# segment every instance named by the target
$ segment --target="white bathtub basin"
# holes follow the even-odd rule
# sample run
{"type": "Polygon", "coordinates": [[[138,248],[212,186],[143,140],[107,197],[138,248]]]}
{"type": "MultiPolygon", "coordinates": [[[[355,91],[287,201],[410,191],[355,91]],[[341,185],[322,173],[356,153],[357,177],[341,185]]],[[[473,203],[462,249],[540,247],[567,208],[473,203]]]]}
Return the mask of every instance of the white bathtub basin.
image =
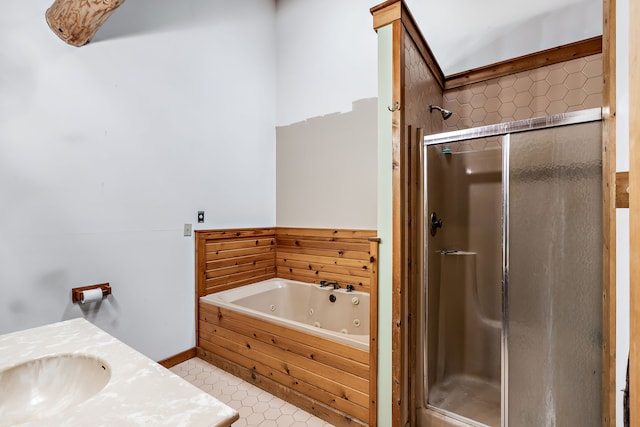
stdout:
{"type": "Polygon", "coordinates": [[[77,354],[61,354],[27,361],[0,372],[0,427],[22,424],[31,421],[46,418],[59,413],[72,406],[80,404],[94,395],[108,383],[111,376],[111,369],[106,362],[93,356],[77,354]]]}

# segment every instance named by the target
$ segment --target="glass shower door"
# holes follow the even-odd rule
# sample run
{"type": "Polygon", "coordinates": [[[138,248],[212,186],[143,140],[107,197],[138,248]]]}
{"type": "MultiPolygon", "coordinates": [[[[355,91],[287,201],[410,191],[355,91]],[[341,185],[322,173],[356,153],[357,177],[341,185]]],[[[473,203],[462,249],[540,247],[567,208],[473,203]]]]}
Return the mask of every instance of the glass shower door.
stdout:
{"type": "Polygon", "coordinates": [[[601,122],[592,122],[519,133],[510,135],[508,178],[508,316],[507,329],[508,355],[506,416],[510,426],[601,426],[602,252],[602,207],[601,122]]]}
{"type": "Polygon", "coordinates": [[[428,395],[427,405],[435,410],[474,424],[500,427],[501,413],[501,354],[502,210],[502,137],[490,137],[429,146],[426,150],[427,196],[426,236],[427,240],[427,336],[426,349],[428,353],[426,371],[428,395]]]}
{"type": "Polygon", "coordinates": [[[424,337],[421,342],[424,418],[426,426],[441,418],[476,426],[545,426],[601,426],[602,368],[602,130],[599,109],[595,109],[428,136],[424,142],[424,267],[424,337]]]}

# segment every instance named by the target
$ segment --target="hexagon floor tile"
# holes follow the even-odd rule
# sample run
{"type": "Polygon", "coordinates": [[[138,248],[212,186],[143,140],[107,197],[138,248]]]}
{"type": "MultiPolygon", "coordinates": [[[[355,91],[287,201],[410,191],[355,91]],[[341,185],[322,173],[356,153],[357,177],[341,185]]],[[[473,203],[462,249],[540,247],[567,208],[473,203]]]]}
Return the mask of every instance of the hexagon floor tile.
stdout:
{"type": "Polygon", "coordinates": [[[269,427],[333,427],[332,425],[266,392],[198,358],[192,358],[169,369],[174,373],[198,387],[239,412],[240,418],[232,427],[250,427],[254,426],[269,427]]]}

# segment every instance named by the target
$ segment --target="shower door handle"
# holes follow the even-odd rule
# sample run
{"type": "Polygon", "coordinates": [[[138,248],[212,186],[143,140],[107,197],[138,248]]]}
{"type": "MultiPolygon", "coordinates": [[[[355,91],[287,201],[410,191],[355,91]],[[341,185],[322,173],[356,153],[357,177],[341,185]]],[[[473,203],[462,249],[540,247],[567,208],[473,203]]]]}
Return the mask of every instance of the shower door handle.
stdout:
{"type": "Polygon", "coordinates": [[[430,232],[431,236],[435,236],[438,228],[442,228],[442,224],[443,226],[442,220],[437,218],[436,212],[432,212],[430,216],[431,225],[430,226],[430,232]]]}

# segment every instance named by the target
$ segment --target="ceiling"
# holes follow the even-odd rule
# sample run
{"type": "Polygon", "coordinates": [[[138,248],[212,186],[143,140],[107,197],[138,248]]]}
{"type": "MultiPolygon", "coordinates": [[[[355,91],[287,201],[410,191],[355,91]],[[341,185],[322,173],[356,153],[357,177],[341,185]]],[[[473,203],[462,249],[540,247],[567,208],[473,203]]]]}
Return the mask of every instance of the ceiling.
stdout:
{"type": "Polygon", "coordinates": [[[486,65],[588,38],[602,34],[602,0],[450,0],[446,1],[424,0],[405,0],[408,6],[444,72],[447,75],[486,65]]]}

